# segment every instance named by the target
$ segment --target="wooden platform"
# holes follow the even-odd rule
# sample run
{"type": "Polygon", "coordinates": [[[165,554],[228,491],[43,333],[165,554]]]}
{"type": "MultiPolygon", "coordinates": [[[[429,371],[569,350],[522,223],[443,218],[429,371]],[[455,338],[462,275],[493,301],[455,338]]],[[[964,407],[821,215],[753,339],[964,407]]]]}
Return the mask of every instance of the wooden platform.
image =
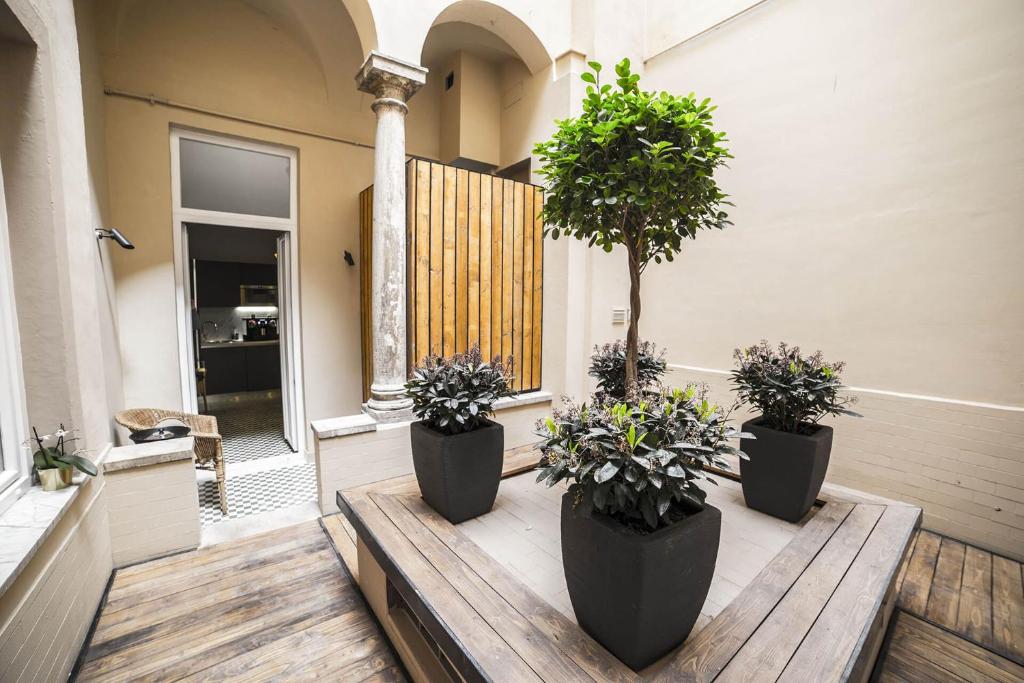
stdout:
{"type": "Polygon", "coordinates": [[[318,522],[310,522],[256,536],[117,570],[78,678],[82,681],[280,680],[404,681],[404,672],[318,522]]]}
{"type": "MultiPolygon", "coordinates": [[[[870,675],[894,602],[896,577],[920,519],[919,508],[835,488],[825,489],[823,505],[795,536],[719,614],[685,644],[648,670],[634,673],[592,640],[564,613],[541,597],[466,535],[423,504],[413,479],[407,477],[338,493],[338,503],[359,536],[359,572],[371,564],[385,574],[390,596],[386,609],[407,612],[453,674],[470,681],[607,680],[709,681],[714,680],[864,680],[870,675]]],[[[533,467],[537,453],[524,452],[505,459],[507,475],[533,467]]]]}

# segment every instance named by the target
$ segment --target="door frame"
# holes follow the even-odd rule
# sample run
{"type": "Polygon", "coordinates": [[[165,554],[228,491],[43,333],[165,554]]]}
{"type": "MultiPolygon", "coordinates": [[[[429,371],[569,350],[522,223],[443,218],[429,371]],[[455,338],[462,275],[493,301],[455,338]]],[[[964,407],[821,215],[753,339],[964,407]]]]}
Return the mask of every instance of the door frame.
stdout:
{"type": "Polygon", "coordinates": [[[170,132],[172,201],[172,225],[179,368],[183,411],[198,413],[198,402],[195,373],[196,362],[192,344],[194,329],[192,317],[192,281],[187,255],[187,223],[203,223],[217,226],[250,228],[271,230],[288,234],[290,257],[286,269],[289,276],[288,302],[279,301],[279,308],[287,304],[288,329],[282,332],[287,334],[291,363],[282,365],[282,394],[291,390],[291,419],[296,431],[293,447],[301,454],[305,452],[305,410],[301,348],[301,310],[299,304],[298,221],[297,184],[298,168],[298,149],[172,125],[170,132]],[[281,218],[186,208],[181,206],[180,139],[186,139],[287,157],[290,161],[290,217],[281,218]]]}

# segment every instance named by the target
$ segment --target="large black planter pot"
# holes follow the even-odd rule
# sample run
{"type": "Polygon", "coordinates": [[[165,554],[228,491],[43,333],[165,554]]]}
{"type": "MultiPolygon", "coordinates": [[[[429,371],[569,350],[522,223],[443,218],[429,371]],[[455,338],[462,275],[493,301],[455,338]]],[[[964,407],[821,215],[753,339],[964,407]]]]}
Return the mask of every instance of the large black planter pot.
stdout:
{"type": "Polygon", "coordinates": [[[415,472],[422,496],[429,505],[454,524],[461,522],[488,512],[493,506],[500,482],[503,460],[503,426],[492,421],[474,431],[453,435],[445,435],[428,427],[421,422],[413,422],[410,429],[412,452],[415,472]]]}
{"type": "Polygon", "coordinates": [[[712,506],[671,526],[646,535],[638,534],[602,514],[588,514],[574,508],[571,493],[562,497],[561,522],[561,540],[563,563],[569,596],[579,625],[627,666],[637,671],[656,661],[684,641],[694,626],[704,603],[714,574],[720,538],[721,512],[712,506]]]}
{"type": "Polygon", "coordinates": [[[757,439],[741,439],[741,448],[750,458],[740,462],[741,482],[746,505],[751,508],[790,522],[798,522],[813,505],[825,478],[829,461],[833,432],[831,427],[819,425],[814,433],[806,435],[779,431],[760,426],[760,417],[743,424],[742,431],[752,433],[757,439]]]}

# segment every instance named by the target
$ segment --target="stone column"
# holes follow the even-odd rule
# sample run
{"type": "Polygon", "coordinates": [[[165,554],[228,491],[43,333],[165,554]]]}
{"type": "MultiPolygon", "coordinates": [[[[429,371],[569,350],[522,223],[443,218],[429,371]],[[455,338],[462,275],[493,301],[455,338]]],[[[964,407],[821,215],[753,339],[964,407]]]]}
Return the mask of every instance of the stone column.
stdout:
{"type": "Polygon", "coordinates": [[[406,224],[405,117],[408,110],[406,102],[425,82],[428,70],[372,51],[356,77],[359,89],[376,97],[371,106],[377,117],[374,160],[372,247],[372,306],[373,372],[370,398],[365,407],[367,413],[381,421],[396,421],[411,418],[411,400],[403,395],[406,376],[406,224]]]}

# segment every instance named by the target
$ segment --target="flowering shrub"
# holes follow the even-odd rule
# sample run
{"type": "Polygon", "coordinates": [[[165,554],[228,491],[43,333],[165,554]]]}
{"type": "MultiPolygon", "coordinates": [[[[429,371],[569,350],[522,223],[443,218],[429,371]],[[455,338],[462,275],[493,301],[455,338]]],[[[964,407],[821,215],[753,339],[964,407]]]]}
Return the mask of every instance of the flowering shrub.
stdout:
{"type": "Polygon", "coordinates": [[[510,363],[504,365],[497,356],[489,363],[482,360],[479,346],[469,351],[446,358],[431,356],[425,358],[422,365],[414,370],[412,377],[405,386],[408,395],[413,401],[413,412],[431,428],[448,435],[471,431],[481,427],[493,411],[493,405],[499,398],[512,394],[509,388],[511,378],[510,363]]]}
{"type": "Polygon", "coordinates": [[[640,533],[645,533],[667,526],[703,509],[707,495],[702,487],[707,482],[716,483],[706,475],[705,465],[728,470],[725,454],[745,456],[727,441],[744,435],[726,424],[727,415],[717,406],[709,403],[704,388],[689,384],[685,390],[673,389],[639,402],[601,401],[577,406],[570,403],[544,422],[541,434],[544,438],[538,480],[552,486],[561,481],[570,481],[569,491],[578,506],[604,514],[640,533]]]}
{"type": "Polygon", "coordinates": [[[795,433],[808,433],[814,431],[814,425],[824,416],[841,414],[861,417],[846,407],[856,402],[854,397],[839,395],[843,386],[839,378],[845,363],[826,363],[820,350],[807,357],[802,356],[799,347],[789,347],[784,342],[773,348],[763,339],[759,344],[742,349],[736,349],[734,354],[739,366],[732,372],[732,380],[740,402],[756,407],[763,415],[763,426],[780,431],[795,433]]]}
{"type": "MultiPolygon", "coordinates": [[[[626,368],[626,344],[622,339],[611,343],[607,343],[600,347],[595,346],[588,375],[598,379],[598,393],[601,397],[623,399],[626,394],[625,372],[626,368]]],[[[652,342],[642,341],[638,347],[636,390],[642,394],[658,384],[666,369],[664,358],[664,351],[659,351],[652,342]]]]}

